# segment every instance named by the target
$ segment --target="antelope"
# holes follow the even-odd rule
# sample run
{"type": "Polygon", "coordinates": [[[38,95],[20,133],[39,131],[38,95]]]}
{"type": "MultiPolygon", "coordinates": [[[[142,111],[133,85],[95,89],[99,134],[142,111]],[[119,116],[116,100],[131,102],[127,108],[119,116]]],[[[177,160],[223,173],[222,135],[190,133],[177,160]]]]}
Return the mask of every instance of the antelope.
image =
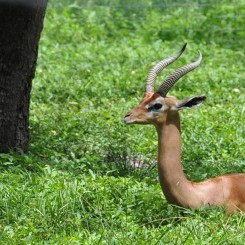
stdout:
{"type": "Polygon", "coordinates": [[[181,156],[181,139],[180,118],[179,111],[183,109],[189,109],[197,107],[205,101],[206,96],[196,96],[181,100],[167,95],[169,91],[172,87],[180,78],[200,65],[202,60],[202,55],[199,51],[199,56],[196,61],[179,68],[168,77],[160,86],[156,93],[154,90],[154,84],[159,73],[166,67],[179,58],[184,51],[187,44],[185,44],[182,49],[170,57],[159,62],[151,69],[147,76],[145,93],[139,104],[125,115],[124,120],[124,124],[153,124],[157,130],[158,138],[158,172],[160,184],[164,195],[168,203],[187,208],[199,209],[202,206],[224,206],[228,215],[240,210],[245,212],[245,174],[240,173],[224,175],[198,182],[194,182],[187,179],[182,169],[181,156]]]}

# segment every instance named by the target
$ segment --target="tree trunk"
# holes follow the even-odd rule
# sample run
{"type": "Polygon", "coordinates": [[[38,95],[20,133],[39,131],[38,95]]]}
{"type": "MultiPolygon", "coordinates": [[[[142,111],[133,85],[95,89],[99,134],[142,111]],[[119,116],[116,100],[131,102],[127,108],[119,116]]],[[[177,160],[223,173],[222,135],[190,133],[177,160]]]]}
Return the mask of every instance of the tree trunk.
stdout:
{"type": "Polygon", "coordinates": [[[38,43],[40,38],[40,34],[43,26],[43,21],[47,4],[47,0],[0,0],[0,152],[7,152],[12,149],[19,149],[26,151],[28,147],[29,139],[29,114],[30,96],[32,80],[34,78],[38,49],[38,43]]]}

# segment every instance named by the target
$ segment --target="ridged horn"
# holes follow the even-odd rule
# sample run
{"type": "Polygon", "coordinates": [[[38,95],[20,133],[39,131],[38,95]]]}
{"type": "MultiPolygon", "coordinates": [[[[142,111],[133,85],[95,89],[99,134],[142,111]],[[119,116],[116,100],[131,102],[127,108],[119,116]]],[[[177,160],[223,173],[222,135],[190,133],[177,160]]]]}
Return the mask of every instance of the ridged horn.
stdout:
{"type": "Polygon", "coordinates": [[[154,92],[154,85],[158,74],[166,67],[170,64],[174,62],[175,60],[179,58],[184,51],[186,47],[187,43],[185,43],[180,51],[179,51],[170,57],[163,60],[159,62],[151,68],[150,72],[148,74],[146,81],[146,87],[145,91],[148,92],[154,92]]]}
{"type": "Polygon", "coordinates": [[[162,84],[159,88],[157,92],[158,93],[163,97],[166,97],[167,94],[173,85],[183,76],[197,67],[201,64],[202,59],[202,55],[199,51],[199,58],[194,62],[185,66],[181,67],[178,69],[167,78],[162,84]]]}

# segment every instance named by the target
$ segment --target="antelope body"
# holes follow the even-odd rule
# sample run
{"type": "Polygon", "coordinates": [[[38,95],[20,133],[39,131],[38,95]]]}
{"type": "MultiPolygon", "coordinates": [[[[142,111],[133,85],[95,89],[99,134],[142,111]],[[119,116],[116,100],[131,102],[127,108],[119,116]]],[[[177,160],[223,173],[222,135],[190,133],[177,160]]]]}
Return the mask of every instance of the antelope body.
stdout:
{"type": "Polygon", "coordinates": [[[158,135],[158,171],[160,184],[167,201],[172,204],[175,204],[187,208],[197,208],[208,205],[219,206],[225,206],[228,214],[241,210],[245,212],[245,174],[232,174],[224,175],[206,180],[201,182],[193,182],[187,179],[183,171],[181,161],[181,138],[179,110],[187,108],[194,108],[203,103],[206,98],[205,96],[197,96],[189,98],[183,100],[179,100],[171,96],[166,96],[169,90],[182,76],[199,66],[203,57],[199,52],[199,58],[195,62],[179,68],[164,81],[157,92],[154,92],[154,85],[157,75],[168,65],[175,61],[185,50],[186,43],[181,50],[172,56],[157,63],[150,71],[147,78],[146,86],[146,90],[143,98],[137,106],[128,112],[124,118],[125,124],[153,124],[156,128],[158,135]]]}

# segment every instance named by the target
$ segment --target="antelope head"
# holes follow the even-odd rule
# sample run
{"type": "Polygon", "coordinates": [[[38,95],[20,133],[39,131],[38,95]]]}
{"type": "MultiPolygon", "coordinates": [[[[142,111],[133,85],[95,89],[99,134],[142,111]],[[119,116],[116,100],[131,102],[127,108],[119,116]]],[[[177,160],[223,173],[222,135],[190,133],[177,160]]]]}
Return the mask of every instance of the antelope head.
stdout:
{"type": "Polygon", "coordinates": [[[168,113],[175,112],[182,109],[187,108],[193,108],[199,106],[207,98],[204,96],[196,96],[181,100],[175,99],[177,98],[171,96],[167,96],[167,94],[173,85],[183,76],[194,69],[199,66],[202,60],[202,56],[200,52],[198,59],[194,62],[185,66],[181,67],[174,72],[164,81],[156,92],[154,92],[154,85],[158,74],[166,67],[173,62],[179,58],[184,51],[187,44],[185,44],[180,51],[170,57],[163,60],[154,65],[147,76],[145,93],[143,98],[137,106],[131,110],[125,115],[124,120],[125,124],[156,124],[154,125],[165,123],[168,113]]]}

